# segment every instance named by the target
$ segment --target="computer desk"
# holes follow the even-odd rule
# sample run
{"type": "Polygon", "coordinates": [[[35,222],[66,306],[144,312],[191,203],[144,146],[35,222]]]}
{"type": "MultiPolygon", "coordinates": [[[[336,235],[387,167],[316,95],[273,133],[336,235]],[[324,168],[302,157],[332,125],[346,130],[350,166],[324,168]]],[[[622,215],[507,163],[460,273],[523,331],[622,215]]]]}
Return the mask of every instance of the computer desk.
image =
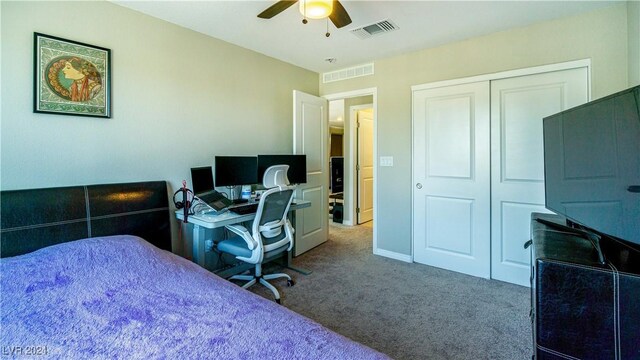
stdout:
{"type": "MultiPolygon", "coordinates": [[[[229,225],[252,221],[255,217],[255,213],[244,214],[242,215],[229,211],[216,215],[188,215],[188,223],[193,225],[192,261],[205,268],[206,242],[211,241],[211,245],[215,246],[215,244],[223,239],[215,238],[213,230],[229,225]]],[[[296,200],[291,205],[289,211],[289,218],[295,229],[295,220],[296,210],[310,207],[312,202],[303,200],[296,200]]],[[[215,272],[220,276],[225,278],[247,269],[253,268],[254,264],[243,264],[236,267],[215,272]]],[[[288,268],[306,275],[312,271],[292,266],[292,255],[293,251],[289,251],[286,258],[284,266],[288,268]]],[[[184,215],[183,210],[175,210],[175,217],[180,221],[184,221],[184,215]]],[[[296,234],[294,233],[294,247],[296,234]]]]}

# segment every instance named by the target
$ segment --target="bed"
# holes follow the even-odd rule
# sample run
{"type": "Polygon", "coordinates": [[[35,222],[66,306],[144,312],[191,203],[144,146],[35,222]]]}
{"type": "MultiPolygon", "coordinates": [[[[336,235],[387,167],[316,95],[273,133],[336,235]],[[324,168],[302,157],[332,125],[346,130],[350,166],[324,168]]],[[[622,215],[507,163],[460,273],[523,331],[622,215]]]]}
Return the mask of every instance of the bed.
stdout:
{"type": "Polygon", "coordinates": [[[168,251],[171,242],[166,182],[82,186],[67,188],[3,191],[1,195],[2,246],[0,250],[1,320],[0,340],[3,356],[46,355],[53,358],[112,358],[145,359],[153,358],[280,359],[388,359],[384,355],[333,332],[312,321],[268,300],[247,291],[168,251]]]}

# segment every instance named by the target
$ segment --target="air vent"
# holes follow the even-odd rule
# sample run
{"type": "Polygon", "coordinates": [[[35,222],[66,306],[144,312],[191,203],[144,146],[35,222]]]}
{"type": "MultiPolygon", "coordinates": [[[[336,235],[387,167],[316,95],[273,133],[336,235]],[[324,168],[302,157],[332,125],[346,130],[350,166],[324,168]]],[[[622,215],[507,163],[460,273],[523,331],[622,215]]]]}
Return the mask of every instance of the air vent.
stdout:
{"type": "Polygon", "coordinates": [[[351,33],[362,39],[366,39],[376,35],[379,35],[388,32],[393,31],[398,29],[398,26],[390,20],[386,19],[373,24],[368,25],[355,29],[351,30],[351,33]]]}
{"type": "Polygon", "coordinates": [[[361,65],[343,69],[331,72],[323,73],[323,83],[326,83],[344,80],[363,76],[372,75],[374,74],[374,65],[375,64],[371,63],[361,65]]]}

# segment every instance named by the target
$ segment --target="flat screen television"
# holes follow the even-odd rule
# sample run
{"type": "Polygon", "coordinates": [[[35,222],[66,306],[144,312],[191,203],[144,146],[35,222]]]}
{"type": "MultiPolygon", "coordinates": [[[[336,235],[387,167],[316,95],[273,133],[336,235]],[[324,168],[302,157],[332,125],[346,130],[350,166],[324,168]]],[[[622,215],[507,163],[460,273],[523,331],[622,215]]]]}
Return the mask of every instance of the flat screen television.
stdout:
{"type": "Polygon", "coordinates": [[[332,193],[340,193],[344,191],[344,157],[330,157],[330,188],[332,193]]]}
{"type": "Polygon", "coordinates": [[[218,186],[227,186],[250,185],[259,183],[257,173],[257,156],[216,156],[214,160],[215,184],[218,186]]]}
{"type": "Polygon", "coordinates": [[[270,166],[283,164],[285,165],[289,165],[287,176],[290,184],[302,184],[307,182],[307,178],[306,155],[258,155],[258,180],[261,182],[265,172],[270,166]]]}
{"type": "Polygon", "coordinates": [[[567,218],[570,224],[584,227],[599,234],[609,236],[638,245],[640,244],[640,85],[547,117],[543,119],[544,138],[545,200],[546,208],[567,218]]]}

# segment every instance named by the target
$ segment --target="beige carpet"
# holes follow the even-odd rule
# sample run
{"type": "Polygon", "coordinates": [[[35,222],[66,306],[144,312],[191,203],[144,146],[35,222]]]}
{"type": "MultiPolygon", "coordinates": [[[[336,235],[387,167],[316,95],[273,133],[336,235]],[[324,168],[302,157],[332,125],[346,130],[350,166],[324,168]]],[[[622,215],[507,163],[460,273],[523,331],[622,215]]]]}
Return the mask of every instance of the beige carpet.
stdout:
{"type": "MultiPolygon", "coordinates": [[[[296,280],[296,286],[288,288],[284,280],[273,281],[281,293],[283,305],[322,324],[330,329],[398,359],[530,359],[532,346],[530,321],[528,315],[530,306],[529,289],[497,281],[478,278],[419,264],[410,264],[372,254],[372,225],[350,227],[331,223],[329,241],[294,259],[294,265],[312,270],[312,274],[306,276],[287,270],[296,280]]],[[[271,299],[272,295],[261,286],[253,286],[251,291],[271,299]]],[[[280,269],[266,268],[267,272],[280,269]]]]}

